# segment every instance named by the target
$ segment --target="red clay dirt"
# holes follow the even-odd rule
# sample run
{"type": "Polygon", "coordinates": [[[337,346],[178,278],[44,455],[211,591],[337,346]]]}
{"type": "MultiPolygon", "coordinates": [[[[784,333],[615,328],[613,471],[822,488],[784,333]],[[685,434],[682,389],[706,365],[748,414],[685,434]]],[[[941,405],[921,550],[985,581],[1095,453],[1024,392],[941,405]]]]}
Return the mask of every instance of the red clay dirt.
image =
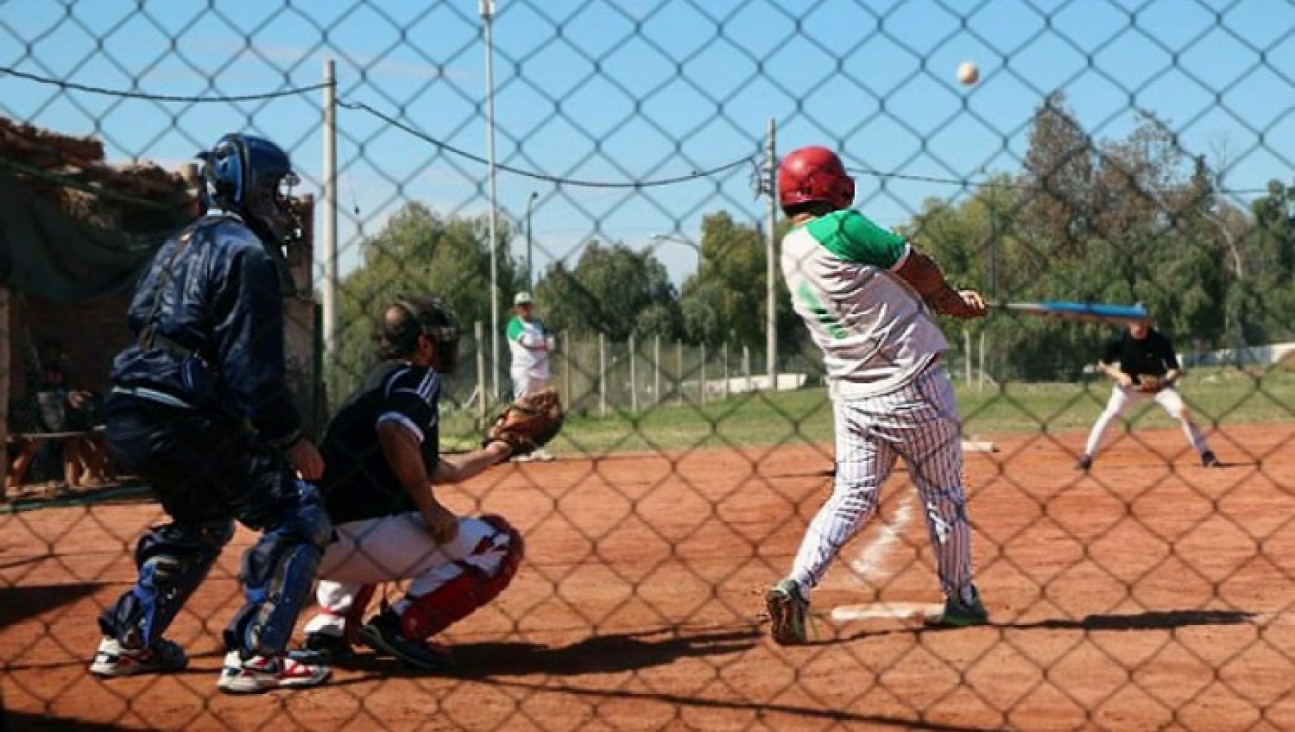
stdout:
{"type": "Polygon", "coordinates": [[[0,688],[9,729],[310,729],[370,728],[448,730],[855,729],[1295,729],[1295,581],[1295,426],[1274,424],[1220,428],[1211,435],[1225,469],[1201,469],[1176,431],[1140,431],[1116,437],[1088,475],[1071,468],[1083,434],[991,436],[1001,451],[967,456],[979,588],[994,618],[991,627],[938,631],[901,617],[834,623],[832,608],[874,602],[939,603],[920,507],[902,470],[888,484],[879,518],[852,541],[813,598],[816,640],[808,647],[780,648],[767,638],[761,593],[787,570],[804,527],[827,491],[828,449],[798,447],[637,455],[506,466],[446,496],[458,510],[499,512],[523,530],[529,553],[516,581],[497,601],[444,634],[464,667],[456,676],[428,676],[367,655],[319,689],[244,697],[221,697],[213,686],[221,660],[220,631],[240,602],[236,564],[253,536],[243,529],[169,633],[193,656],[189,670],[172,676],[100,681],[85,672],[99,635],[94,618],[135,576],[129,555],[139,531],[161,515],[149,502],[40,510],[0,516],[0,688]]]}

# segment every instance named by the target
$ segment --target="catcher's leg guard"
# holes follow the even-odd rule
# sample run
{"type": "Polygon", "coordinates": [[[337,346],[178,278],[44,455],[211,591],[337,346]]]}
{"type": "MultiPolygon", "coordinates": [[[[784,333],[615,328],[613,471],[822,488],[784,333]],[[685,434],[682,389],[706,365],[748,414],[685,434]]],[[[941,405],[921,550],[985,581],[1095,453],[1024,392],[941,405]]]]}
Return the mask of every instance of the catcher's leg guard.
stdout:
{"type": "Polygon", "coordinates": [[[309,593],[320,559],[333,529],[321,505],[312,501],[302,503],[268,529],[258,543],[245,552],[240,578],[245,586],[246,603],[235,616],[224,633],[229,650],[244,650],[267,656],[279,655],[285,649],[302,606],[309,593]]]}
{"type": "Polygon", "coordinates": [[[500,516],[486,515],[480,518],[495,529],[495,533],[480,540],[469,558],[455,563],[463,570],[458,576],[433,591],[418,597],[407,598],[410,604],[400,616],[401,635],[410,640],[422,640],[437,634],[497,597],[511,582],[524,555],[524,543],[520,534],[500,516]],[[500,560],[494,572],[489,574],[471,560],[488,557],[493,554],[500,560]]]}
{"type": "Polygon", "coordinates": [[[132,648],[148,648],[160,639],[186,601],[208,573],[224,547],[233,536],[234,526],[231,519],[197,523],[176,522],[151,528],[138,540],[135,556],[139,576],[136,585],[100,616],[99,624],[104,635],[115,639],[132,648]]]}

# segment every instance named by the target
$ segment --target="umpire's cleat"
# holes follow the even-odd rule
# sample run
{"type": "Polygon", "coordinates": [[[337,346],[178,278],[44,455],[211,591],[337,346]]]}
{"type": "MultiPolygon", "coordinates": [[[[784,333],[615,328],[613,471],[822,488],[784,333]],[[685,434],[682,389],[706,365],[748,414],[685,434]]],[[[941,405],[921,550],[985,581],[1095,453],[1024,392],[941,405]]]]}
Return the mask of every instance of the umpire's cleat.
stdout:
{"type": "Polygon", "coordinates": [[[1207,451],[1201,454],[1201,460],[1203,467],[1209,468],[1222,467],[1220,462],[1212,451],[1207,451]]]}
{"type": "Polygon", "coordinates": [[[307,634],[302,648],[288,652],[291,659],[305,664],[332,665],[348,661],[355,657],[355,652],[351,645],[342,637],[320,632],[307,634]]]}
{"type": "Polygon", "coordinates": [[[1074,468],[1078,470],[1087,472],[1091,467],[1093,463],[1093,459],[1090,455],[1084,454],[1079,457],[1074,468]]]}
{"type": "Polygon", "coordinates": [[[124,646],[114,638],[103,638],[98,648],[93,661],[89,668],[90,672],[98,676],[113,677],[172,672],[186,669],[188,662],[187,655],[179,645],[166,639],[159,639],[149,648],[137,649],[124,646]]]}
{"type": "Polygon", "coordinates": [[[322,683],[330,676],[331,669],[326,666],[300,662],[285,655],[275,657],[256,655],[244,659],[238,651],[230,651],[225,655],[224,664],[217,686],[220,691],[231,694],[243,694],[260,693],[277,689],[313,687],[322,683]]]}
{"type": "Polygon", "coordinates": [[[974,586],[971,589],[971,601],[966,601],[957,597],[948,598],[941,616],[936,620],[935,625],[949,627],[964,627],[989,624],[988,613],[981,600],[978,592],[974,586]]]}
{"type": "Polygon", "coordinates": [[[405,638],[401,632],[399,621],[394,612],[386,610],[377,615],[362,628],[360,637],[363,642],[376,650],[390,655],[409,666],[430,671],[447,671],[454,668],[455,664],[449,650],[437,644],[405,638]]]}
{"type": "Polygon", "coordinates": [[[790,579],[783,579],[766,593],[765,600],[767,609],[771,622],[771,636],[778,645],[800,645],[808,642],[807,631],[808,602],[802,595],[796,582],[790,579]]]}

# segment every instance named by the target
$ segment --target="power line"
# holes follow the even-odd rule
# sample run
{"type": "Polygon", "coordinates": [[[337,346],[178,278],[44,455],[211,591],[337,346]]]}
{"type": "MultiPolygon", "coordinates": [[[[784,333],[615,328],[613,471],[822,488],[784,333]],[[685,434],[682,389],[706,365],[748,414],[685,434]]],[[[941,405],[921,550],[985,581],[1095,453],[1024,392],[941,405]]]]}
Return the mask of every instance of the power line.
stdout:
{"type": "Polygon", "coordinates": [[[322,83],[301,87],[293,87],[273,92],[239,95],[213,95],[201,96],[167,95],[94,86],[41,76],[9,67],[0,66],[0,72],[37,83],[55,86],[65,90],[72,90],[108,96],[165,102],[196,103],[255,101],[303,94],[320,90],[326,87],[328,83],[322,83]]]}
{"type": "MultiPolygon", "coordinates": [[[[55,86],[64,89],[115,97],[177,103],[204,103],[254,101],[299,95],[322,90],[330,85],[326,82],[262,93],[239,95],[168,95],[87,85],[39,75],[0,65],[0,72],[37,83],[55,86]]],[[[552,183],[580,187],[605,188],[643,188],[664,186],[712,176],[748,163],[758,166],[757,155],[750,155],[726,164],[680,176],[644,181],[618,182],[568,178],[497,164],[495,168],[517,175],[552,183]]],[[[862,168],[846,168],[851,172],[876,178],[914,181],[942,185],[1023,190],[1043,190],[1039,187],[1023,184],[984,182],[972,180],[910,174],[862,168]]],[[[367,113],[445,151],[481,164],[489,164],[486,159],[432,137],[362,102],[338,101],[338,106],[367,113]]],[[[1217,189],[1217,194],[1242,195],[1266,193],[1268,188],[1247,188],[1243,189],[1217,189]]]]}
{"type": "MultiPolygon", "coordinates": [[[[496,169],[532,179],[568,186],[598,188],[626,188],[637,189],[664,186],[712,176],[746,164],[756,165],[757,155],[749,155],[728,163],[711,168],[692,172],[686,175],[643,181],[619,182],[568,178],[526,170],[502,164],[495,164],[496,169]]],[[[481,164],[489,164],[485,158],[453,146],[418,130],[361,102],[340,101],[336,104],[345,108],[365,112],[407,133],[433,145],[439,149],[481,164]]]]}

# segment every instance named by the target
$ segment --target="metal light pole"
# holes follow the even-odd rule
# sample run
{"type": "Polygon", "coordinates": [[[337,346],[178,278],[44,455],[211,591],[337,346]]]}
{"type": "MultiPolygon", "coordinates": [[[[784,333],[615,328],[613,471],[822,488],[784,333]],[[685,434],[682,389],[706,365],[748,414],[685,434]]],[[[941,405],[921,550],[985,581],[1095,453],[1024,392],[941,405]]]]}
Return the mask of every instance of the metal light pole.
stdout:
{"type": "Polygon", "coordinates": [[[338,314],[337,309],[338,287],[337,251],[338,211],[336,149],[336,96],[335,63],[331,58],[324,62],[324,79],[323,182],[324,186],[323,227],[323,263],[322,309],[323,331],[322,338],[326,365],[332,365],[338,345],[338,314]]]}
{"type": "Polygon", "coordinates": [[[778,264],[775,260],[776,256],[776,225],[778,205],[778,195],[776,185],[777,162],[775,141],[776,123],[775,119],[770,119],[768,124],[767,157],[767,186],[769,197],[767,229],[766,233],[767,319],[767,373],[770,389],[776,392],[777,386],[776,377],[777,373],[776,290],[776,273],[778,264]]]}
{"type": "Polygon", "coordinates": [[[526,223],[527,257],[526,261],[527,265],[527,277],[528,289],[534,291],[533,260],[533,235],[532,220],[533,206],[538,197],[539,193],[533,191],[530,195],[527,206],[526,223]]]}
{"type": "Polygon", "coordinates": [[[486,53],[486,107],[487,141],[488,193],[490,210],[488,220],[489,256],[491,297],[490,348],[491,356],[491,400],[497,399],[500,395],[499,380],[499,346],[498,341],[499,301],[497,264],[497,225],[495,143],[492,17],[495,11],[494,0],[479,0],[479,12],[483,21],[483,30],[486,53]]]}

